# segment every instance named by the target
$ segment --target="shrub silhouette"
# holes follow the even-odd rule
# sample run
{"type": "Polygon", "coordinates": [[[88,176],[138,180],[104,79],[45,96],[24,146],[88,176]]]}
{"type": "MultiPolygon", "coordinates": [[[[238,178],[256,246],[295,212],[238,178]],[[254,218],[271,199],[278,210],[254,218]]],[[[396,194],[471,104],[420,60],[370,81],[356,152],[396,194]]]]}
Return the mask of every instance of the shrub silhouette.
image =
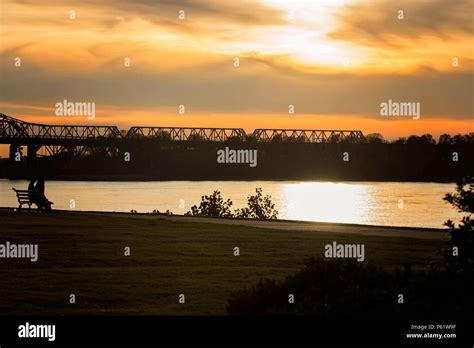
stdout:
{"type": "Polygon", "coordinates": [[[451,204],[460,212],[469,214],[463,217],[458,226],[451,220],[446,221],[445,225],[449,227],[450,231],[451,241],[453,248],[457,248],[457,254],[455,254],[454,249],[445,249],[440,251],[445,258],[446,266],[450,272],[456,273],[471,280],[474,276],[473,268],[474,260],[474,239],[473,226],[474,222],[471,218],[474,211],[474,186],[472,177],[468,177],[457,182],[456,189],[456,193],[449,193],[445,195],[444,200],[451,204]]]}
{"type": "Polygon", "coordinates": [[[280,282],[266,279],[252,287],[232,293],[228,301],[227,310],[230,315],[312,315],[316,319],[370,319],[374,320],[387,319],[411,319],[455,318],[471,316],[474,306],[474,295],[461,280],[453,278],[446,272],[435,269],[425,272],[412,272],[409,267],[391,272],[372,264],[360,263],[354,260],[330,260],[311,258],[305,261],[303,269],[280,282]],[[404,294],[404,304],[398,304],[398,294],[404,294]],[[294,303],[289,303],[289,293],[294,295],[294,303]]]}
{"type": "Polygon", "coordinates": [[[230,209],[233,203],[230,199],[224,200],[221,195],[220,191],[215,190],[211,195],[201,196],[201,202],[199,207],[195,205],[191,207],[191,211],[187,211],[186,215],[202,216],[217,217],[234,217],[230,209]]]}
{"type": "Polygon", "coordinates": [[[232,315],[251,314],[257,315],[278,314],[307,314],[316,315],[319,319],[353,317],[369,317],[377,314],[377,309],[383,306],[386,311],[393,312],[397,311],[396,297],[393,292],[396,284],[395,277],[386,272],[381,268],[373,265],[365,266],[355,261],[326,260],[311,258],[305,261],[303,269],[279,283],[272,280],[262,280],[252,288],[239,291],[231,295],[227,307],[228,313],[232,315]],[[295,297],[295,304],[288,303],[288,295],[292,293],[295,297]]]}
{"type": "Polygon", "coordinates": [[[232,217],[259,219],[277,219],[278,213],[275,209],[270,196],[263,196],[261,188],[256,188],[256,195],[249,195],[248,198],[247,207],[235,210],[235,214],[232,213],[230,209],[233,203],[230,199],[224,200],[221,195],[220,191],[214,191],[211,195],[201,196],[201,202],[199,206],[194,205],[185,215],[234,218],[232,217]]]}
{"type": "Polygon", "coordinates": [[[262,192],[262,188],[256,188],[256,195],[249,195],[247,202],[248,206],[244,208],[235,210],[235,216],[241,218],[264,219],[277,219],[278,215],[278,211],[275,210],[275,206],[272,201],[271,196],[267,195],[263,196],[262,192]]]}

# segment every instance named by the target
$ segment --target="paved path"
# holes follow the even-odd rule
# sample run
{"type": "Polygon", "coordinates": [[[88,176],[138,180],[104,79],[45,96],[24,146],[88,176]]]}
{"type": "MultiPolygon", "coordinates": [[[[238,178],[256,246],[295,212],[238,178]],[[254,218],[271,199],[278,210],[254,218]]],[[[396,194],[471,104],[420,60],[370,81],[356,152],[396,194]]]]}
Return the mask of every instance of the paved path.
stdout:
{"type": "Polygon", "coordinates": [[[376,226],[352,224],[334,223],[329,223],[281,220],[277,221],[259,221],[251,220],[229,219],[206,218],[177,216],[165,217],[165,219],[192,222],[200,222],[231,225],[239,225],[251,227],[287,230],[300,231],[308,231],[353,234],[390,237],[404,237],[422,239],[449,240],[449,236],[446,229],[415,228],[403,227],[376,226]]]}
{"type": "MultiPolygon", "coordinates": [[[[237,225],[258,228],[263,228],[293,231],[307,231],[352,234],[389,237],[402,237],[422,239],[445,240],[449,240],[449,236],[446,229],[415,228],[407,227],[400,227],[378,226],[352,224],[297,221],[285,220],[263,221],[239,219],[208,218],[204,217],[191,217],[179,215],[168,216],[164,215],[123,213],[113,212],[102,212],[58,211],[58,213],[75,214],[93,214],[122,217],[138,219],[163,219],[175,221],[194,223],[198,222],[228,225],[237,225]]],[[[5,212],[13,211],[14,208],[0,208],[0,211],[5,212]]],[[[35,211],[30,213],[37,214],[35,211]]]]}

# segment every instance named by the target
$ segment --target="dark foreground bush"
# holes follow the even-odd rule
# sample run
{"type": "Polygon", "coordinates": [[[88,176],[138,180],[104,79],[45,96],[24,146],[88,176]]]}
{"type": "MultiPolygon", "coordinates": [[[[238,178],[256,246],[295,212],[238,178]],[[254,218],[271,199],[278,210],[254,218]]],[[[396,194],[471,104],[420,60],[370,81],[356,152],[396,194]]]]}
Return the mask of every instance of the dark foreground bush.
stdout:
{"type": "Polygon", "coordinates": [[[467,278],[472,278],[474,274],[474,221],[472,217],[474,213],[474,177],[468,177],[458,181],[456,185],[456,192],[446,194],[444,199],[460,212],[465,214],[457,226],[452,220],[445,221],[445,225],[449,227],[449,231],[451,238],[451,248],[441,250],[441,254],[444,256],[447,269],[451,272],[461,274],[467,278]]]}
{"type": "Polygon", "coordinates": [[[235,210],[233,214],[230,209],[233,203],[230,199],[225,200],[221,195],[220,191],[215,191],[210,195],[202,196],[200,205],[198,206],[194,205],[185,215],[216,217],[237,218],[260,219],[260,220],[277,219],[278,215],[278,211],[276,211],[270,195],[263,196],[262,188],[256,188],[256,195],[248,195],[247,200],[247,207],[235,210]]]}
{"type": "Polygon", "coordinates": [[[310,258],[306,261],[303,269],[281,282],[270,280],[263,280],[254,287],[234,292],[229,299],[227,309],[230,315],[312,314],[319,319],[389,319],[440,318],[444,319],[470,315],[474,309],[474,296],[472,282],[465,282],[446,272],[434,269],[427,272],[411,272],[408,268],[390,272],[374,265],[345,260],[327,260],[310,258]],[[294,294],[294,303],[289,303],[289,294],[294,294]],[[399,303],[399,294],[403,294],[403,303],[399,303]]]}
{"type": "Polygon", "coordinates": [[[191,211],[187,211],[186,215],[200,216],[215,217],[234,217],[230,209],[233,203],[230,199],[224,200],[221,195],[220,191],[215,190],[211,195],[206,195],[201,197],[201,202],[199,206],[195,205],[191,207],[191,211]]]}
{"type": "Polygon", "coordinates": [[[248,195],[247,202],[247,207],[240,209],[235,210],[235,216],[239,218],[246,218],[266,220],[271,219],[273,220],[278,218],[278,213],[272,200],[271,196],[267,195],[263,197],[262,188],[256,188],[256,195],[248,195]]]}

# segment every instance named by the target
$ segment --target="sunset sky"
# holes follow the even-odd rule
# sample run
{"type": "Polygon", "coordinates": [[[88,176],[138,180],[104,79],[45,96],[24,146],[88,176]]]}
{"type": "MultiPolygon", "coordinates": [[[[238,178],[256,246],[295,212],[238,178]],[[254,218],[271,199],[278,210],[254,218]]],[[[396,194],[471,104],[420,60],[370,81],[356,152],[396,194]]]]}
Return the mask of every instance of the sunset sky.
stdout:
{"type": "Polygon", "coordinates": [[[0,112],[26,121],[60,124],[115,124],[125,129],[133,125],[241,127],[249,131],[258,128],[359,129],[366,134],[377,132],[389,139],[414,134],[466,133],[473,131],[473,0],[329,1],[219,1],[83,0],[79,1],[57,0],[0,0],[0,112]],[[421,117],[418,121],[408,117],[390,118],[380,116],[380,103],[390,99],[403,102],[420,102],[421,117]],[[95,102],[96,117],[93,121],[81,116],[55,116],[55,104],[64,100],[75,102],[95,102]],[[180,104],[185,106],[185,115],[177,113],[180,104]],[[295,114],[288,114],[288,105],[294,105],[295,114]],[[21,67],[15,66],[15,58],[21,58],[21,67]],[[130,67],[124,64],[126,58],[130,58],[130,67]],[[239,58],[239,67],[234,66],[235,58],[239,58]],[[459,64],[452,65],[455,56],[459,64]]]}

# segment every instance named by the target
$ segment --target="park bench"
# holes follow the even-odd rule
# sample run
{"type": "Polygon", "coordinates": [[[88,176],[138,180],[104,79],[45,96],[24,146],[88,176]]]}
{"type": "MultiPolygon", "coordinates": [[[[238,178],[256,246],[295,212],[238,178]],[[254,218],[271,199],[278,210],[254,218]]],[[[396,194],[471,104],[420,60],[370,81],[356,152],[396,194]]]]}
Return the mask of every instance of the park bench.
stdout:
{"type": "MultiPolygon", "coordinates": [[[[28,190],[18,190],[14,188],[11,188],[15,191],[19,205],[18,209],[22,209],[22,205],[26,204],[28,205],[28,209],[31,209],[31,205],[33,204],[37,205],[38,209],[40,209],[40,208],[32,198],[36,195],[35,199],[37,200],[39,199],[38,194],[36,191],[28,190]]],[[[54,203],[47,201],[45,201],[45,203],[54,204],[54,203]]]]}

